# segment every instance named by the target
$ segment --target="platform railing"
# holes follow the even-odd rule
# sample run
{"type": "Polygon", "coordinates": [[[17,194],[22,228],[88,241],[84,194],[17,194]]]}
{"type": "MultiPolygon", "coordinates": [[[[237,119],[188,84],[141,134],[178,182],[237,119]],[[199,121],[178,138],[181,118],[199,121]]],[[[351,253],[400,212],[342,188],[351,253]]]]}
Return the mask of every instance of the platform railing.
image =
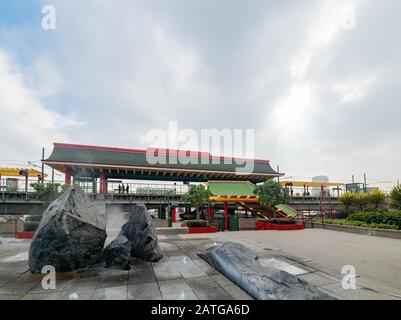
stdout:
{"type": "MultiPolygon", "coordinates": [[[[169,183],[164,184],[160,183],[142,183],[108,181],[105,185],[104,192],[100,193],[100,181],[92,182],[77,180],[72,182],[79,185],[87,195],[93,198],[97,196],[102,195],[109,199],[134,199],[139,197],[152,199],[150,198],[170,197],[175,198],[180,197],[188,191],[188,185],[169,183]]],[[[0,200],[38,200],[38,194],[31,184],[39,182],[36,180],[29,180],[26,188],[25,179],[13,180],[13,184],[5,178],[0,179],[0,200]]],[[[61,193],[65,181],[57,181],[45,180],[43,184],[55,183],[59,185],[58,190],[61,193]]]]}

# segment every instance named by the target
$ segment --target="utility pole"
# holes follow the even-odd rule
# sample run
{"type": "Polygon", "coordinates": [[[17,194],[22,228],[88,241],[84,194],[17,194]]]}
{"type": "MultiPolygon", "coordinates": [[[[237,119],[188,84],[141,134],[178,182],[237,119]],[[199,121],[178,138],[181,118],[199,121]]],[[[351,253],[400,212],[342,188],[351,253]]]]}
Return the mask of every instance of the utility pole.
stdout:
{"type": "MultiPolygon", "coordinates": [[[[279,165],[277,165],[277,173],[280,173],[279,165]]],[[[278,176],[278,182],[280,182],[280,176],[278,176]]]]}
{"type": "Polygon", "coordinates": [[[364,173],[364,191],[366,194],[367,190],[367,182],[366,173],[364,173]]]}
{"type": "Polygon", "coordinates": [[[355,183],[354,176],[353,174],[352,176],[352,184],[354,184],[355,183]]]}
{"type": "Polygon", "coordinates": [[[45,149],[43,146],[42,151],[42,161],[41,176],[41,182],[43,185],[44,181],[44,161],[43,163],[44,159],[45,149]]]}
{"type": "Polygon", "coordinates": [[[52,183],[54,183],[54,168],[52,168],[52,183]]]}

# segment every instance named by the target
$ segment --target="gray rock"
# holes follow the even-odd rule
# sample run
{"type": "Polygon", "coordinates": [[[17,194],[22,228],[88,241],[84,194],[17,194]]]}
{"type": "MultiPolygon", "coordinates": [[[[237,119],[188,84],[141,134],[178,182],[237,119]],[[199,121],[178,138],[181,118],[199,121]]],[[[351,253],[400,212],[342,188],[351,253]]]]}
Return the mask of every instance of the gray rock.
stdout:
{"type": "Polygon", "coordinates": [[[124,270],[129,270],[130,266],[131,242],[124,236],[120,235],[114,240],[104,249],[104,253],[106,262],[106,268],[114,264],[120,266],[124,270]]]}
{"type": "Polygon", "coordinates": [[[106,225],[103,217],[97,214],[96,210],[84,193],[78,186],[72,186],[49,206],[42,215],[42,219],[35,234],[29,250],[29,267],[32,273],[41,273],[42,267],[46,265],[50,265],[54,266],[57,272],[65,272],[87,267],[98,262],[103,258],[102,251],[107,235],[105,229],[106,225]]]}
{"type": "Polygon", "coordinates": [[[212,266],[221,272],[232,281],[254,298],[260,300],[331,300],[333,298],[312,285],[299,278],[284,271],[279,270],[272,267],[268,267],[260,264],[258,256],[256,252],[238,243],[229,242],[209,248],[198,255],[212,266]]]}
{"type": "Polygon", "coordinates": [[[120,236],[125,236],[130,241],[132,246],[131,253],[131,257],[135,257],[144,260],[154,262],[159,261],[163,256],[157,239],[156,232],[152,219],[147,210],[146,206],[143,204],[138,204],[134,206],[133,210],[130,214],[129,220],[122,227],[120,234],[120,236]]]}

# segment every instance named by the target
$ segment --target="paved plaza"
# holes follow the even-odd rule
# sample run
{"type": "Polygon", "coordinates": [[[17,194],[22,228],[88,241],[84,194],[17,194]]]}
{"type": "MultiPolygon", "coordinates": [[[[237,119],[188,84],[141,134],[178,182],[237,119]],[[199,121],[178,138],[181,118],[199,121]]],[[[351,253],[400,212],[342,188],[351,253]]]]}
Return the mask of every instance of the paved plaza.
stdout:
{"type": "Polygon", "coordinates": [[[123,271],[116,268],[105,269],[102,264],[89,269],[57,275],[57,286],[55,290],[44,290],[41,284],[42,276],[33,275],[28,271],[27,256],[30,241],[22,240],[1,239],[0,250],[0,299],[67,299],[106,299],[199,300],[244,300],[253,298],[197,256],[197,253],[209,247],[225,241],[237,241],[259,252],[261,263],[295,274],[299,277],[310,282],[338,299],[401,299],[401,240],[365,236],[325,230],[309,229],[301,231],[252,231],[228,232],[204,235],[160,235],[159,240],[165,257],[157,263],[152,263],[136,260],[130,271],[123,271]],[[341,286],[342,275],[340,270],[344,264],[354,265],[357,272],[357,290],[344,290],[341,286]]]}

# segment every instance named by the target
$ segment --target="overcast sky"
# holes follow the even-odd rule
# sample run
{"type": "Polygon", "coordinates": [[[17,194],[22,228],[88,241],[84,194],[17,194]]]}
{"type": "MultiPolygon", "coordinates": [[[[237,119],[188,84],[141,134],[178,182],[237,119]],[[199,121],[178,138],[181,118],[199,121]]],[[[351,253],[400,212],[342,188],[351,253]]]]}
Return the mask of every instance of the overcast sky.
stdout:
{"type": "Polygon", "coordinates": [[[353,173],[360,182],[365,171],[370,183],[401,180],[401,44],[399,33],[401,29],[401,2],[397,0],[330,1],[208,0],[122,0],[50,1],[0,0],[0,165],[5,166],[40,159],[41,147],[45,146],[48,156],[54,142],[62,142],[138,148],[147,148],[146,132],[154,128],[167,129],[168,121],[177,121],[179,129],[255,129],[255,157],[269,160],[289,176],[306,179],[323,174],[348,183],[353,173]],[[56,30],[44,30],[41,25],[43,4],[52,4],[56,10],[56,30]],[[349,20],[352,7],[356,14],[356,21],[349,20]]]}

